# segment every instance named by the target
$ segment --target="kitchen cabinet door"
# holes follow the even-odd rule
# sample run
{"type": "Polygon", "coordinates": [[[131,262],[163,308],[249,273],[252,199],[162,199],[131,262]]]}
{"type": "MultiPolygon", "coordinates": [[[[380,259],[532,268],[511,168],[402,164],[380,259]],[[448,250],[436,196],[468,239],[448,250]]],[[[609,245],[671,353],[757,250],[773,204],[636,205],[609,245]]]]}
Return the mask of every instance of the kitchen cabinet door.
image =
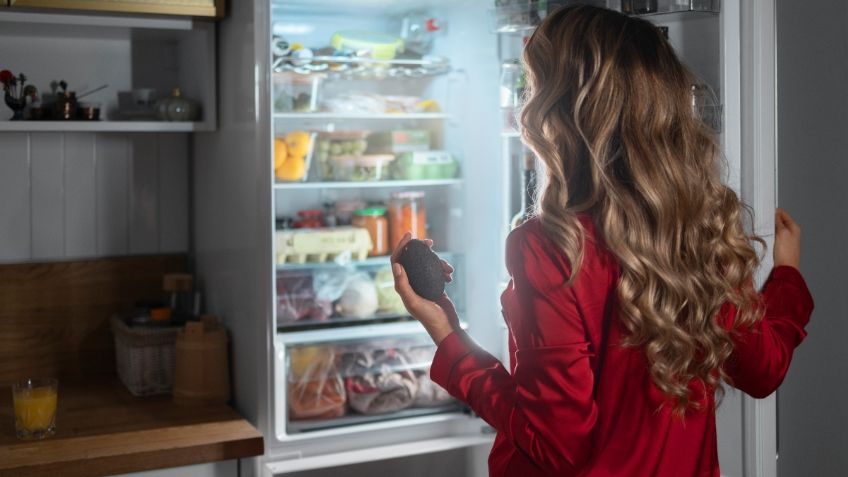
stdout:
{"type": "Polygon", "coordinates": [[[9,0],[9,5],[13,7],[25,7],[76,10],[89,10],[107,12],[142,13],[215,17],[224,16],[224,0],[9,0]]]}

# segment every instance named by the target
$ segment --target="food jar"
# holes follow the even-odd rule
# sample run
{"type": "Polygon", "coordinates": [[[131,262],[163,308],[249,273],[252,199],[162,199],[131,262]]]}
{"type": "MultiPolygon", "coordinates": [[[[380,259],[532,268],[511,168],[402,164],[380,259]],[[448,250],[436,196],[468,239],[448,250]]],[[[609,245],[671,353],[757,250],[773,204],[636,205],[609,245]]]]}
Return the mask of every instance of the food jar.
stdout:
{"type": "Polygon", "coordinates": [[[357,210],[356,209],[352,222],[353,226],[361,227],[367,229],[371,238],[372,243],[372,247],[368,254],[370,256],[380,256],[390,254],[389,241],[388,221],[385,216],[387,210],[383,207],[371,207],[357,210]]]}
{"type": "Polygon", "coordinates": [[[341,226],[345,226],[350,225],[356,210],[365,208],[366,203],[359,199],[351,199],[349,200],[339,200],[333,205],[332,212],[336,219],[336,225],[341,226]]]}
{"type": "Polygon", "coordinates": [[[501,68],[500,91],[500,105],[502,110],[504,130],[517,130],[518,127],[516,115],[521,103],[526,85],[526,79],[523,67],[518,59],[510,59],[502,63],[501,68]]]}
{"type": "Polygon", "coordinates": [[[426,239],[426,209],[424,203],[424,193],[419,191],[407,191],[403,192],[397,192],[392,194],[388,209],[388,213],[390,236],[390,242],[392,249],[398,244],[406,232],[410,232],[413,238],[420,239],[426,239]]]}

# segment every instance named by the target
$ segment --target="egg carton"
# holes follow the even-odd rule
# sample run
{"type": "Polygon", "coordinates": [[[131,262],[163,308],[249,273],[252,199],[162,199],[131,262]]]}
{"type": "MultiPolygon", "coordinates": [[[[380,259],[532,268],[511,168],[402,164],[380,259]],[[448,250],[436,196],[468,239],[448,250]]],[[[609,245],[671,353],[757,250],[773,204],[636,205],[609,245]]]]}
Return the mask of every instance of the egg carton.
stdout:
{"type": "Polygon", "coordinates": [[[321,263],[330,261],[344,254],[349,254],[354,260],[364,260],[372,248],[372,242],[368,232],[365,228],[351,227],[336,227],[330,228],[283,230],[275,232],[276,263],[280,265],[290,263],[300,264],[307,263],[321,263]]]}

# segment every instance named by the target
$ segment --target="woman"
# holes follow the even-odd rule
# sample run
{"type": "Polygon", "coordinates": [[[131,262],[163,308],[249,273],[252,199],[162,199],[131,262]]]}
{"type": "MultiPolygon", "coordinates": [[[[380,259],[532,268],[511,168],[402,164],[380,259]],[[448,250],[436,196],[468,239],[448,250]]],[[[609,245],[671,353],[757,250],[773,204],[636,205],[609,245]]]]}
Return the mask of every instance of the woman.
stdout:
{"type": "Polygon", "coordinates": [[[529,91],[521,116],[524,141],[535,151],[547,170],[536,216],[513,231],[508,238],[506,258],[511,281],[501,300],[510,335],[510,372],[459,328],[452,304],[445,296],[437,304],[419,297],[410,289],[403,266],[393,263],[397,289],[411,314],[421,321],[438,346],[430,372],[432,379],[470,407],[498,432],[489,460],[491,476],[719,476],[716,442],[715,397],[724,382],[760,399],[772,393],[784,378],[794,349],[802,340],[814,304],[799,271],[800,229],[785,212],[777,210],[773,270],[760,295],[752,287],[752,275],[759,261],[751,242],[761,240],[744,232],[741,217],[744,205],[719,179],[720,154],[714,135],[690,110],[690,84],[694,81],[659,31],[648,22],[603,9],[582,6],[560,9],[546,18],[525,46],[529,91]]]}

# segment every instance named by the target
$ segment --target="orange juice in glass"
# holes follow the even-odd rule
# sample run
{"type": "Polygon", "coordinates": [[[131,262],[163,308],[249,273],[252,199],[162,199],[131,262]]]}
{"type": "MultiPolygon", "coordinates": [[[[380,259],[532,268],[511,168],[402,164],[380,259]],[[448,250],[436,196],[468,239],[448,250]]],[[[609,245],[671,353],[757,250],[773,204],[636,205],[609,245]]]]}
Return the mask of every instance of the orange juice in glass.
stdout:
{"type": "Polygon", "coordinates": [[[16,433],[17,437],[21,439],[40,439],[55,434],[55,419],[57,403],[58,380],[50,378],[39,378],[37,379],[29,379],[15,383],[13,387],[13,399],[16,433]]]}

